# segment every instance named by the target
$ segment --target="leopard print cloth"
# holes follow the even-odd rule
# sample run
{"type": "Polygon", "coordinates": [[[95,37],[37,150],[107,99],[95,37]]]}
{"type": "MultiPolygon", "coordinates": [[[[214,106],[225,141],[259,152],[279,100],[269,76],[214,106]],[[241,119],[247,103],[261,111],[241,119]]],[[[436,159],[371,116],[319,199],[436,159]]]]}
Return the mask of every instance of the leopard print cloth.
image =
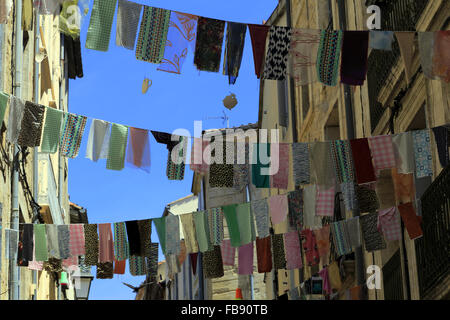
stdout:
{"type": "Polygon", "coordinates": [[[90,266],[96,266],[98,262],[99,243],[97,229],[97,224],[84,224],[85,240],[85,265],[90,266]]]}

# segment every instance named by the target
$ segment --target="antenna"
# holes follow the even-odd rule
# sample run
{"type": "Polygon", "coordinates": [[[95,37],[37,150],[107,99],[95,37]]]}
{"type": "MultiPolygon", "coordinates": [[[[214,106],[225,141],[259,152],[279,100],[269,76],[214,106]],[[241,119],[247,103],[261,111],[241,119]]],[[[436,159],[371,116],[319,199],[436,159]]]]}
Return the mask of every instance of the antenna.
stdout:
{"type": "Polygon", "coordinates": [[[224,110],[223,112],[223,116],[215,117],[208,117],[206,118],[207,120],[212,119],[222,119],[223,121],[222,123],[224,126],[226,122],[227,128],[229,128],[229,118],[226,114],[224,110]]]}

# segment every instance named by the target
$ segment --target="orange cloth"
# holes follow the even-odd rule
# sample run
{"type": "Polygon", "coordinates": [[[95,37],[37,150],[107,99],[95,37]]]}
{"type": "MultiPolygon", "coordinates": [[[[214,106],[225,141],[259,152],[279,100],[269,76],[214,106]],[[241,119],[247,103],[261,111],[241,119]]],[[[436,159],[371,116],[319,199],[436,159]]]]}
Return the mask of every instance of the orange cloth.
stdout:
{"type": "Polygon", "coordinates": [[[396,202],[398,206],[398,204],[414,202],[415,198],[414,173],[404,174],[398,173],[395,167],[392,171],[392,177],[394,185],[396,202]]]}
{"type": "Polygon", "coordinates": [[[413,240],[421,237],[423,234],[421,226],[421,218],[417,216],[414,208],[412,204],[413,203],[408,203],[404,204],[400,204],[398,207],[401,217],[406,228],[408,232],[410,239],[413,240]]]}
{"type": "Polygon", "coordinates": [[[183,265],[184,262],[186,258],[187,254],[185,243],[185,241],[184,240],[180,240],[180,252],[178,256],[178,258],[180,266],[183,265]]]}
{"type": "Polygon", "coordinates": [[[351,300],[359,300],[361,299],[360,295],[361,291],[361,287],[359,286],[357,286],[350,289],[351,300]]]}
{"type": "Polygon", "coordinates": [[[148,130],[129,127],[129,140],[127,154],[127,164],[135,168],[139,168],[149,173],[150,171],[150,147],[148,134],[148,130]]]}
{"type": "Polygon", "coordinates": [[[317,230],[313,230],[314,236],[315,234],[317,249],[318,247],[319,256],[324,259],[323,261],[325,262],[329,255],[330,248],[330,244],[329,240],[330,236],[330,225],[327,225],[322,228],[317,230]]]}
{"type": "Polygon", "coordinates": [[[114,274],[123,274],[125,273],[126,263],[127,260],[123,260],[119,261],[118,260],[114,260],[114,274]]]}
{"type": "Polygon", "coordinates": [[[442,80],[446,82],[450,82],[450,30],[440,31],[436,32],[434,46],[433,67],[433,71],[434,75],[439,77],[442,80]]]}

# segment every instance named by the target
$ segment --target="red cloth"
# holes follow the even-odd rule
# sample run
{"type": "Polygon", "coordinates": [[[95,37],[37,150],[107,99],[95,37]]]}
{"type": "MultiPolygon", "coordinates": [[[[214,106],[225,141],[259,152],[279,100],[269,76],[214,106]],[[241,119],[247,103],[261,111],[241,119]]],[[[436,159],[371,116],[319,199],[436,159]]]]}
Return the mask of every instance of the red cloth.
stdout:
{"type": "Polygon", "coordinates": [[[375,173],[372,161],[372,157],[367,138],[358,139],[350,140],[353,158],[353,161],[358,184],[362,184],[376,181],[375,173]]]}
{"type": "Polygon", "coordinates": [[[118,260],[114,260],[114,274],[125,274],[125,272],[126,264],[127,260],[123,260],[119,261],[118,260]]]}
{"type": "Polygon", "coordinates": [[[433,73],[437,76],[442,80],[448,83],[450,82],[450,30],[443,30],[436,32],[434,45],[433,68],[433,73]]]}
{"type": "Polygon", "coordinates": [[[412,204],[413,203],[408,203],[404,204],[400,204],[398,207],[401,217],[406,228],[408,232],[410,239],[413,240],[419,238],[423,235],[422,229],[420,225],[421,221],[420,217],[417,216],[414,208],[412,204]]]}
{"type": "Polygon", "coordinates": [[[350,85],[363,85],[365,80],[368,67],[368,55],[369,31],[344,31],[342,48],[341,69],[341,82],[350,85]]]}
{"type": "Polygon", "coordinates": [[[113,238],[112,234],[111,225],[110,223],[106,223],[102,224],[98,224],[99,230],[99,262],[103,263],[104,262],[113,262],[114,258],[113,238]]]}
{"type": "Polygon", "coordinates": [[[301,231],[301,235],[305,238],[305,243],[304,241],[303,247],[305,251],[306,261],[309,267],[310,266],[314,266],[318,264],[320,259],[315,237],[313,232],[308,229],[304,229],[306,230],[301,231]]]}
{"type": "Polygon", "coordinates": [[[271,237],[269,236],[265,238],[256,238],[256,249],[257,253],[258,269],[258,273],[260,273],[271,272],[272,268],[272,260],[271,241],[271,237]]]}
{"type": "Polygon", "coordinates": [[[256,25],[248,24],[249,29],[252,43],[252,44],[255,68],[255,72],[259,80],[261,72],[262,66],[262,62],[263,62],[266,45],[267,34],[268,34],[270,27],[263,25],[256,25]]]}
{"type": "Polygon", "coordinates": [[[198,253],[190,253],[189,255],[190,257],[192,269],[193,275],[197,274],[196,273],[196,270],[198,257],[198,253]]]}

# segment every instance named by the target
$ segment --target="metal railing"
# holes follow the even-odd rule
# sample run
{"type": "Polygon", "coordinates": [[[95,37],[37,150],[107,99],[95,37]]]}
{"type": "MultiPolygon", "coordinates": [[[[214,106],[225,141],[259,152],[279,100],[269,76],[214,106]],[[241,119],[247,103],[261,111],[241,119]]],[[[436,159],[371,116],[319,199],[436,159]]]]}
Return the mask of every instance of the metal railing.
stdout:
{"type": "MultiPolygon", "coordinates": [[[[368,72],[367,76],[369,96],[371,123],[372,132],[378,124],[385,110],[384,106],[378,100],[381,89],[390,81],[392,69],[395,65],[400,57],[400,52],[397,41],[394,41],[392,51],[372,50],[368,60],[368,72]]],[[[430,0],[373,0],[371,1],[366,1],[366,5],[374,4],[379,6],[381,10],[381,14],[382,30],[397,31],[415,31],[417,23],[429,1],[430,0]]]]}
{"type": "Polygon", "coordinates": [[[386,300],[404,300],[403,289],[402,273],[400,255],[400,250],[397,250],[396,252],[390,259],[383,267],[382,272],[383,276],[384,298],[386,300]]]}
{"type": "Polygon", "coordinates": [[[447,166],[426,191],[421,198],[422,208],[422,219],[423,237],[416,240],[415,244],[419,283],[420,296],[422,299],[427,296],[440,281],[450,274],[450,166],[447,166]]]}

